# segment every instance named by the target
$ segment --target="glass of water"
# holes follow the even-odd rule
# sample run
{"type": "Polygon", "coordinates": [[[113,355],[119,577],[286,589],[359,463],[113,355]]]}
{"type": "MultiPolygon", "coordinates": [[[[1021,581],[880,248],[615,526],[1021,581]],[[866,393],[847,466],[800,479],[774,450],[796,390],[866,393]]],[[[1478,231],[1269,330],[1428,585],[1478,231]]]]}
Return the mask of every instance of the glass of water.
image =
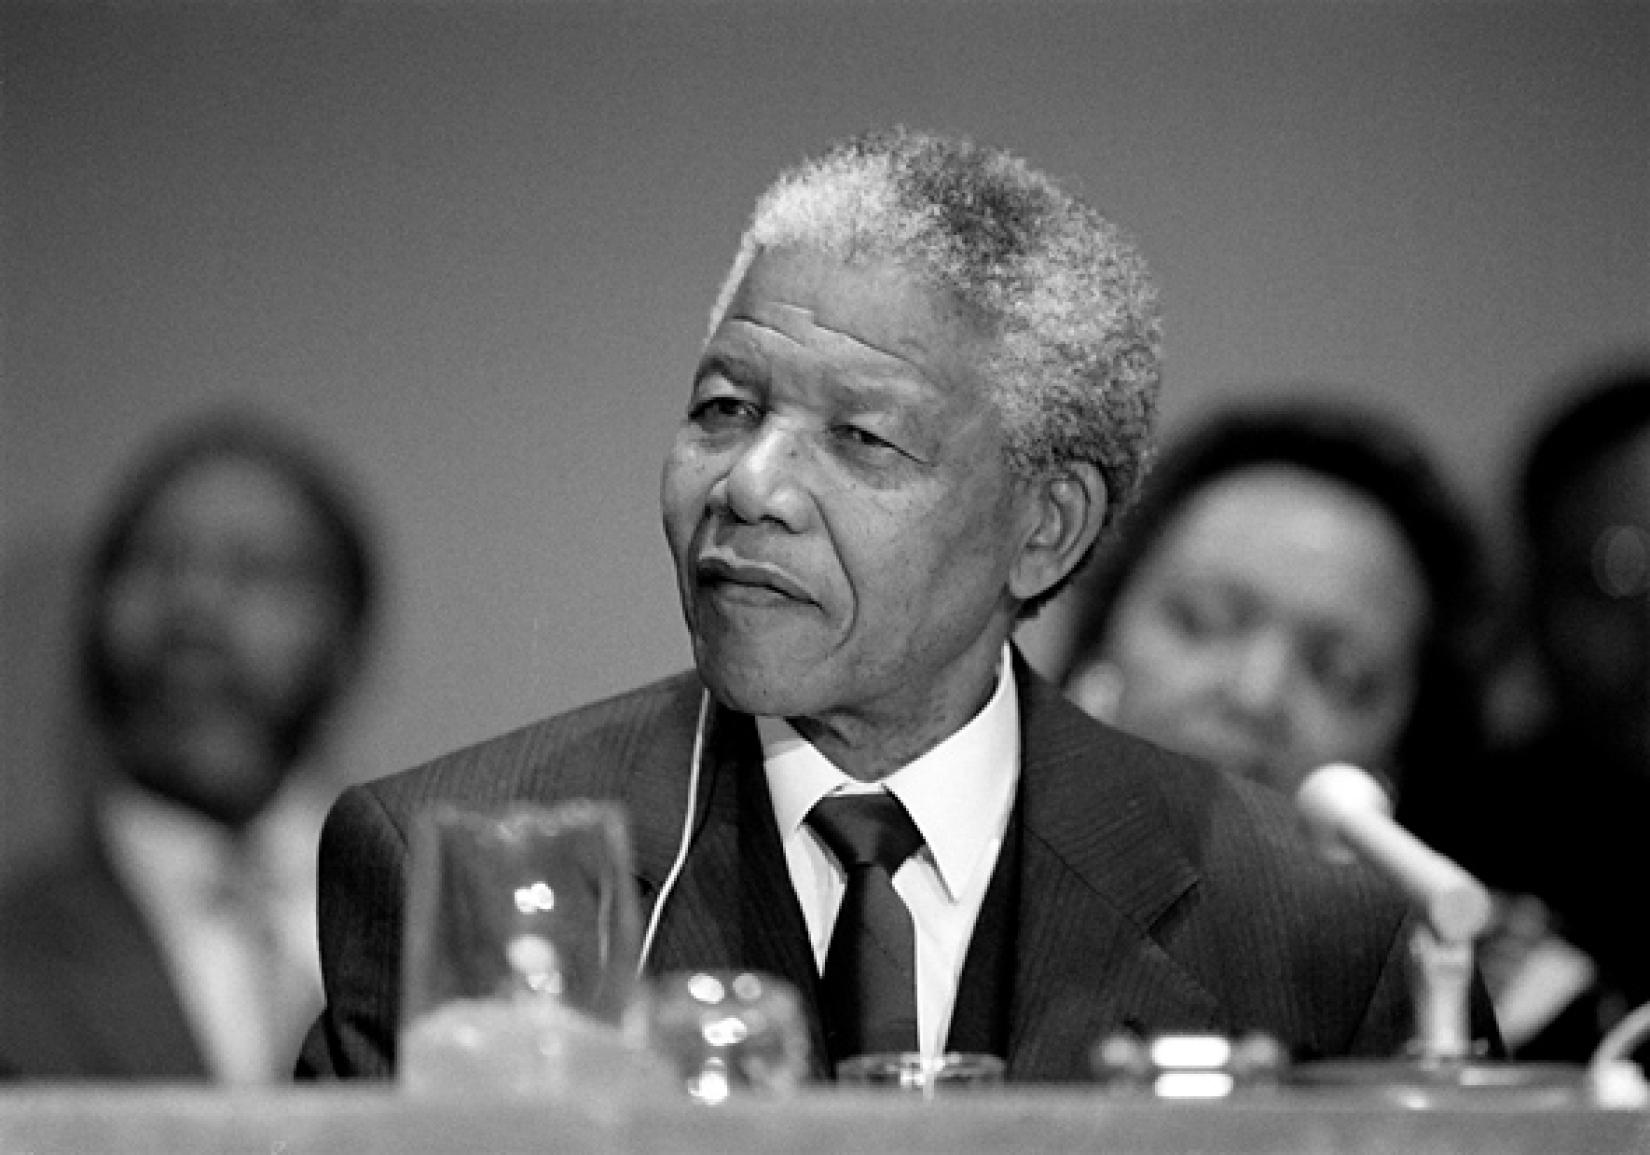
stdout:
{"type": "Polygon", "coordinates": [[[406,925],[399,1069],[403,1084],[415,1091],[555,1092],[594,1086],[621,1087],[643,1067],[640,1032],[626,1027],[633,1019],[640,932],[627,834],[620,809],[611,803],[574,802],[550,809],[522,805],[491,814],[442,806],[427,813],[414,833],[406,925]]]}

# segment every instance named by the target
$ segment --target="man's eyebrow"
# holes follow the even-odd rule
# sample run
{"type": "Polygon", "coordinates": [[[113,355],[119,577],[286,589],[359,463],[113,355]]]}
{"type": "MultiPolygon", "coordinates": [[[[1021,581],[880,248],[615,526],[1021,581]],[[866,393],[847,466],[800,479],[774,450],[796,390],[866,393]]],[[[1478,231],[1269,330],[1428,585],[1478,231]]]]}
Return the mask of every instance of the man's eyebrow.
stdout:
{"type": "Polygon", "coordinates": [[[738,385],[747,383],[760,372],[761,359],[745,351],[730,350],[723,348],[709,348],[703,352],[695,368],[693,380],[696,385],[709,375],[722,375],[738,385]]]}
{"type": "Polygon", "coordinates": [[[833,373],[828,376],[832,387],[850,406],[865,411],[901,411],[913,404],[920,404],[927,393],[928,379],[918,373],[917,378],[921,385],[907,378],[890,378],[872,382],[861,381],[839,373],[833,373]]]}

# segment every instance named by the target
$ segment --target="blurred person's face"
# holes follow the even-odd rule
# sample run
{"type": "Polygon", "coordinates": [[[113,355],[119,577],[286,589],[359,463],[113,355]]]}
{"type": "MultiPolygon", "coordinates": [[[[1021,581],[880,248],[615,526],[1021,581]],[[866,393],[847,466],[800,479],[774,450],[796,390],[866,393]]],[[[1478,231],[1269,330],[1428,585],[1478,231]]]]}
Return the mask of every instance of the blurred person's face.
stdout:
{"type": "Polygon", "coordinates": [[[1617,757],[1650,773],[1650,430],[1602,456],[1595,466],[1565,487],[1555,503],[1538,554],[1536,572],[1536,616],[1539,641],[1555,675],[1554,688],[1566,727],[1617,757]]]}
{"type": "Polygon", "coordinates": [[[113,739],[122,767],[139,783],[225,822],[237,824],[254,816],[277,790],[297,755],[302,733],[337,684],[346,662],[346,610],[336,590],[336,560],[313,510],[281,477],[259,463],[229,458],[199,463],[176,477],[152,502],[134,528],[129,546],[107,585],[99,622],[102,656],[113,687],[113,739]]]}
{"type": "Polygon", "coordinates": [[[1038,524],[1038,500],[1005,467],[1000,421],[981,380],[982,339],[948,302],[894,266],[849,267],[811,252],[777,251],[758,256],[699,362],[688,411],[663,470],[662,509],[698,667],[718,699],[742,711],[787,717],[831,758],[871,734],[891,764],[927,749],[983,706],[1019,599],[1047,585],[1025,549],[1038,524]]]}
{"type": "MultiPolygon", "coordinates": [[[[1296,467],[1265,465],[1234,471],[1192,495],[1144,557],[1121,591],[1099,654],[1113,696],[1109,703],[1082,702],[1121,727],[1291,792],[1311,769],[1337,759],[1388,773],[1413,705],[1428,601],[1421,573],[1394,521],[1372,501],[1338,481],[1296,467]]],[[[1080,673],[1072,693],[1081,700],[1094,684],[1080,673]]]]}

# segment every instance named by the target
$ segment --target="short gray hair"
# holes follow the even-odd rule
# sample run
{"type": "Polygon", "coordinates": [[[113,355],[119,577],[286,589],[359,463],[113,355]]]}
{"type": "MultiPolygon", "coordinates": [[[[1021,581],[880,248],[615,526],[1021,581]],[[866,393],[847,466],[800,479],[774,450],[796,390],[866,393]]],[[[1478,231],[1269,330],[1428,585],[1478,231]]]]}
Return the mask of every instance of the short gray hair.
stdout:
{"type": "Polygon", "coordinates": [[[846,262],[888,260],[953,295],[995,340],[999,350],[986,370],[1006,431],[1008,465],[1022,476],[1033,477],[1077,461],[1095,464],[1108,486],[1108,522],[1132,501],[1149,459],[1159,381],[1160,327],[1154,290],[1142,258],[1114,225],[1016,156],[960,138],[896,128],[849,139],[785,171],[759,199],[712,313],[711,332],[717,328],[750,264],[762,249],[794,248],[825,252],[846,262]]]}

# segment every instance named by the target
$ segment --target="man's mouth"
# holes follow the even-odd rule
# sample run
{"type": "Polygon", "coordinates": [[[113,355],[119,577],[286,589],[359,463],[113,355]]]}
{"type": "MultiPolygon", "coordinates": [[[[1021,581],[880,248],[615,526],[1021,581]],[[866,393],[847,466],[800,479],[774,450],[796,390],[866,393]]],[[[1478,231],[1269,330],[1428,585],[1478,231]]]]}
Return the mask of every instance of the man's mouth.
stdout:
{"type": "Polygon", "coordinates": [[[780,568],[771,564],[749,561],[718,552],[707,552],[699,557],[695,566],[695,576],[700,585],[712,587],[723,593],[741,594],[769,601],[776,596],[799,602],[810,602],[814,600],[805,587],[780,568]]]}

